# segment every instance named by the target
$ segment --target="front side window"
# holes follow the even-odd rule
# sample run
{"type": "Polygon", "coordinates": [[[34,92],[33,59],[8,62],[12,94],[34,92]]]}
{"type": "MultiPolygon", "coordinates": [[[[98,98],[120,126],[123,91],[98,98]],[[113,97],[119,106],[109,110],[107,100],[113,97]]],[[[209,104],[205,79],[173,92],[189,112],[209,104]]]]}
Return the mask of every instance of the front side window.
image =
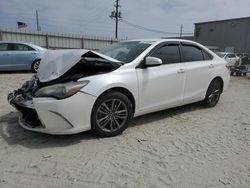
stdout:
{"type": "Polygon", "coordinates": [[[8,44],[6,43],[1,43],[0,46],[0,51],[7,51],[8,47],[8,44]]]}
{"type": "Polygon", "coordinates": [[[201,49],[195,46],[189,45],[183,45],[182,47],[183,61],[186,62],[196,61],[200,61],[204,60],[203,58],[203,54],[201,49]]]}
{"type": "Polygon", "coordinates": [[[167,64],[178,63],[181,61],[180,56],[179,48],[178,45],[168,45],[164,46],[158,49],[150,56],[155,57],[156,57],[161,59],[163,64],[167,64]]]}
{"type": "Polygon", "coordinates": [[[22,44],[11,44],[10,50],[13,51],[33,51],[34,49],[26,45],[22,44]]]}

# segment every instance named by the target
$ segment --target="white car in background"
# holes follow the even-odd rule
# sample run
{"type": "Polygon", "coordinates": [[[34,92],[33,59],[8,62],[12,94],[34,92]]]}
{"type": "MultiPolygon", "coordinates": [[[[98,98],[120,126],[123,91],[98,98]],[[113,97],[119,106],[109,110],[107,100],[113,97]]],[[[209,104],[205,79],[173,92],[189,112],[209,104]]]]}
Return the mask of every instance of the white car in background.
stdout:
{"type": "Polygon", "coordinates": [[[223,58],[227,61],[229,66],[234,66],[238,63],[240,62],[240,57],[236,56],[234,53],[222,52],[217,52],[216,54],[222,58],[223,58]]]}
{"type": "Polygon", "coordinates": [[[113,136],[120,134],[125,130],[133,117],[202,100],[206,107],[212,107],[216,105],[222,92],[226,89],[229,83],[229,72],[226,61],[220,58],[214,53],[200,44],[191,41],[175,39],[162,39],[152,40],[146,39],[144,40],[135,40],[116,43],[98,52],[87,50],[67,50],[47,51],[38,70],[38,74],[29,81],[24,84],[21,88],[9,94],[8,99],[9,103],[16,107],[22,114],[19,120],[20,125],[29,130],[52,134],[71,134],[89,130],[102,137],[113,136]]]}

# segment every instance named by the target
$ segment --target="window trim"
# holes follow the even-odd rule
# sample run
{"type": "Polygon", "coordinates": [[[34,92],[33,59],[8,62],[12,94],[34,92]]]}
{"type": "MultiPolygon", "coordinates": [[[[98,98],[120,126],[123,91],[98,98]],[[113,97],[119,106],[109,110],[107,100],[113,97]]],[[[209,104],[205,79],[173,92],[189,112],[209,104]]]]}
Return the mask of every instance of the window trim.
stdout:
{"type": "Polygon", "coordinates": [[[181,52],[182,62],[184,63],[195,62],[206,61],[210,61],[214,59],[214,56],[211,54],[206,50],[200,46],[197,45],[193,43],[187,42],[180,42],[180,46],[181,52]],[[182,46],[183,47],[184,46],[189,46],[197,48],[201,50],[203,58],[203,60],[195,61],[184,61],[183,50],[182,46]],[[205,53],[211,58],[207,60],[205,60],[204,53],[205,53]]]}

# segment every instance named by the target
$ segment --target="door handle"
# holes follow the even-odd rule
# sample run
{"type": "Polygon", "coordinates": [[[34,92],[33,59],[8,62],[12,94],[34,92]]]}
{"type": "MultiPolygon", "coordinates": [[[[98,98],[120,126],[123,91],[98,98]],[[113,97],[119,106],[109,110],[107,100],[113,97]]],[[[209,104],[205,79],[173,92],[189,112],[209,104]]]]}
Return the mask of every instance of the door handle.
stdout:
{"type": "Polygon", "coordinates": [[[209,68],[214,68],[214,66],[215,65],[211,64],[210,63],[209,68]]]}
{"type": "Polygon", "coordinates": [[[182,68],[181,68],[176,72],[179,73],[184,73],[186,71],[182,68]]]}

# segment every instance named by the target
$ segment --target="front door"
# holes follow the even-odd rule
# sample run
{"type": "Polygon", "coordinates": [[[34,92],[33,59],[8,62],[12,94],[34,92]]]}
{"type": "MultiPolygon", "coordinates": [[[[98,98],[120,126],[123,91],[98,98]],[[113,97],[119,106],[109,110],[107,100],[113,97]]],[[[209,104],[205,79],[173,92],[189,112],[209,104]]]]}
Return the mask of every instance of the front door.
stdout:
{"type": "Polygon", "coordinates": [[[137,68],[137,75],[139,83],[140,111],[143,113],[151,112],[180,105],[183,99],[184,82],[185,76],[185,68],[181,62],[179,47],[179,44],[171,44],[158,47],[149,55],[155,57],[162,59],[163,65],[158,66],[143,68],[137,68]]]}

